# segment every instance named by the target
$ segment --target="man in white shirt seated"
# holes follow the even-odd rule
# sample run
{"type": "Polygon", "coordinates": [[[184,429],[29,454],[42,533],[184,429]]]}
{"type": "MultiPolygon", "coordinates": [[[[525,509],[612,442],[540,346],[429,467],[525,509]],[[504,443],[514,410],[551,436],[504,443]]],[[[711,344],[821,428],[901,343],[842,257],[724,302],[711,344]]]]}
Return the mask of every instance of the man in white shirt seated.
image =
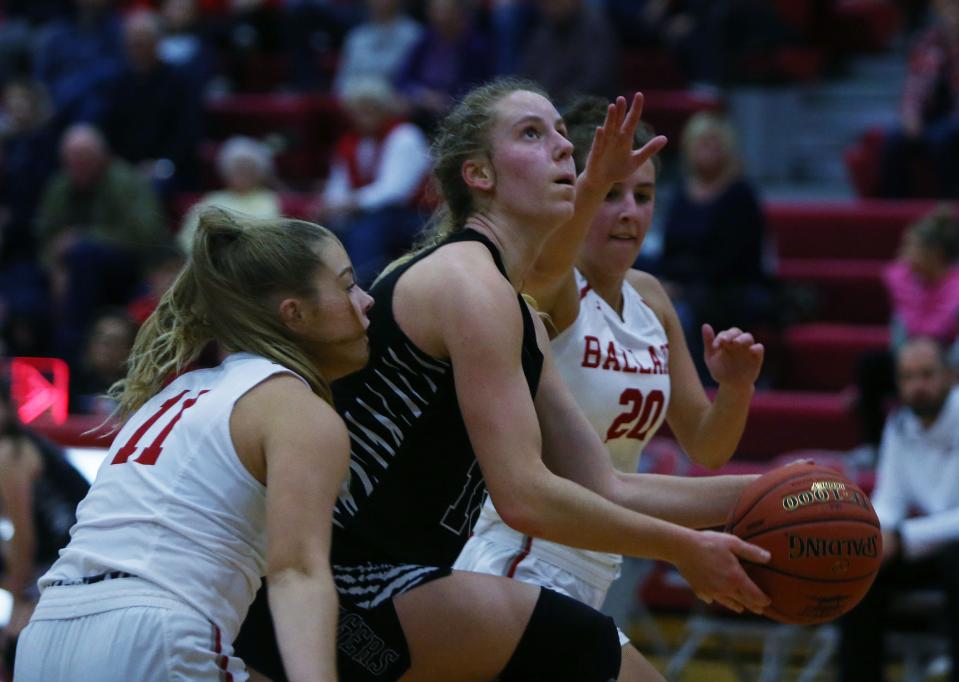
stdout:
{"type": "Polygon", "coordinates": [[[959,510],[959,395],[942,349],[935,340],[920,338],[905,342],[897,356],[897,377],[900,408],[888,416],[880,446],[876,485],[871,499],[881,522],[883,538],[883,561],[881,571],[866,598],[841,621],[842,635],[840,658],[841,682],[883,682],[883,641],[886,607],[890,594],[900,589],[942,587],[948,596],[948,615],[953,663],[950,681],[959,682],[959,510]]]}

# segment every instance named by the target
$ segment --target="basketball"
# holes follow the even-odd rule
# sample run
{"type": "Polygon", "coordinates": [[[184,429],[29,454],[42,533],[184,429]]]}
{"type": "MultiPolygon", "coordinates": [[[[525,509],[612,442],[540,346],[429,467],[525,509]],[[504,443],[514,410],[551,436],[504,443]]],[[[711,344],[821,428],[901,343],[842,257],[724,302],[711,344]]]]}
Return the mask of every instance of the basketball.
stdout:
{"type": "Polygon", "coordinates": [[[743,490],[728,519],[726,531],[768,550],[772,557],[767,564],[744,563],[747,574],[772,600],[764,614],[773,620],[793,624],[814,624],[833,620],[854,607],[866,594],[879,570],[882,554],[882,541],[879,520],[867,496],[860,488],[836,471],[811,464],[796,464],[780,468],[763,475],[743,490]]]}

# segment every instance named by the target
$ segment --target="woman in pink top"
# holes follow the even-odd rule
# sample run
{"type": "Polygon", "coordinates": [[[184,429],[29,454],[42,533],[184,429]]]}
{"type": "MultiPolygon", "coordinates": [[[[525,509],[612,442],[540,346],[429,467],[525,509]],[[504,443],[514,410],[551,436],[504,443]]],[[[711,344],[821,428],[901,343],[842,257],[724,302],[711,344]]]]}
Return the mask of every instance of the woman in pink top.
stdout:
{"type": "Polygon", "coordinates": [[[879,443],[885,418],[885,405],[896,393],[893,360],[894,351],[907,339],[922,336],[932,337],[944,345],[958,347],[959,325],[959,224],[950,207],[943,206],[937,208],[912,225],[904,234],[898,257],[885,268],[882,276],[891,302],[891,349],[863,355],[857,370],[857,382],[859,389],[858,409],[861,420],[863,442],[875,446],[879,443]]]}
{"type": "Polygon", "coordinates": [[[886,267],[882,277],[889,293],[892,309],[893,345],[898,346],[907,338],[917,336],[931,336],[944,343],[951,344],[959,333],[959,265],[955,262],[959,254],[959,231],[951,209],[941,206],[909,228],[904,237],[898,258],[886,267]]]}

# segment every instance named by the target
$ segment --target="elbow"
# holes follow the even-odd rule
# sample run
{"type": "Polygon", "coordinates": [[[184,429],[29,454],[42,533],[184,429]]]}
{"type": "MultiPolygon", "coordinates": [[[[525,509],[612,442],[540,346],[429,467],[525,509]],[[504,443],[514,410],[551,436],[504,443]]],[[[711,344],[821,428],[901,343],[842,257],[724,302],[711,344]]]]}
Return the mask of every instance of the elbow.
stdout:
{"type": "Polygon", "coordinates": [[[731,459],[735,452],[735,446],[729,447],[720,443],[697,443],[696,445],[685,449],[692,460],[697,464],[712,470],[720,469],[723,466],[731,459]]]}
{"type": "Polygon", "coordinates": [[[512,529],[524,535],[538,537],[543,537],[543,525],[542,514],[538,513],[534,504],[520,495],[501,495],[499,499],[494,498],[494,505],[501,519],[512,529]]]}

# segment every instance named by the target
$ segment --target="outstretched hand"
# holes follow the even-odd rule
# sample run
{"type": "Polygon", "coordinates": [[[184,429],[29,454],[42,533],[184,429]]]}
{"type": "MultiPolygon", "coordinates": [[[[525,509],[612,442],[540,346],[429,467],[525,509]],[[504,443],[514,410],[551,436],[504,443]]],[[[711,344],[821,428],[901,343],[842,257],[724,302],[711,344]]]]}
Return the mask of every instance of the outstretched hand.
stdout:
{"type": "Polygon", "coordinates": [[[735,327],[722,331],[717,336],[710,324],[703,324],[702,331],[705,363],[712,377],[718,384],[744,387],[753,385],[758,378],[764,358],[764,348],[761,343],[757,343],[752,335],[735,327]]]}
{"type": "Polygon", "coordinates": [[[656,136],[641,148],[633,151],[634,136],[643,110],[643,95],[637,92],[633,98],[632,105],[627,107],[627,99],[621,96],[608,105],[606,116],[603,125],[597,128],[583,174],[592,182],[598,185],[608,185],[625,180],[667,144],[667,137],[660,135],[656,136]]]}
{"type": "Polygon", "coordinates": [[[761,614],[771,601],[748,576],[740,563],[740,559],[753,563],[767,563],[771,557],[767,550],[744,541],[732,535],[710,531],[699,531],[693,549],[676,565],[697,596],[708,604],[715,601],[738,613],[747,609],[761,614]]]}

